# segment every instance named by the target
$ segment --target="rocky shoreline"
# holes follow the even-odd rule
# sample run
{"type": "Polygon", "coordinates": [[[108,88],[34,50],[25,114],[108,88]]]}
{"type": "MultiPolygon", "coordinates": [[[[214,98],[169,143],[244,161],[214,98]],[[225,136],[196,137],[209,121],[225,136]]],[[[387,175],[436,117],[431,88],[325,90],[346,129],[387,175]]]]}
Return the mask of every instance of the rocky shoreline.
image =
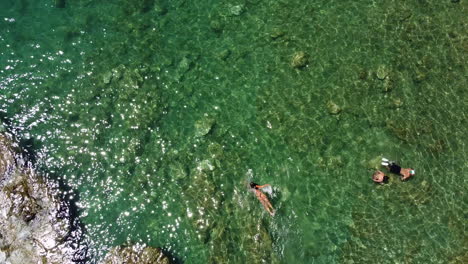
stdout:
{"type": "Polygon", "coordinates": [[[29,163],[22,158],[11,139],[4,135],[0,135],[0,259],[0,263],[82,263],[86,262],[87,248],[86,243],[82,243],[83,231],[76,220],[72,217],[69,204],[59,199],[57,187],[42,180],[31,167],[29,163]]]}
{"type": "MultiPolygon", "coordinates": [[[[11,264],[36,263],[55,263],[59,264],[92,262],[88,255],[88,247],[84,237],[84,229],[80,224],[77,217],[73,215],[70,204],[59,197],[58,184],[47,182],[38,175],[29,163],[21,155],[12,140],[5,135],[0,133],[0,263],[11,264]]],[[[106,264],[134,263],[151,264],[170,264],[169,258],[163,254],[162,249],[138,245],[118,246],[110,250],[102,262],[106,264]]]]}

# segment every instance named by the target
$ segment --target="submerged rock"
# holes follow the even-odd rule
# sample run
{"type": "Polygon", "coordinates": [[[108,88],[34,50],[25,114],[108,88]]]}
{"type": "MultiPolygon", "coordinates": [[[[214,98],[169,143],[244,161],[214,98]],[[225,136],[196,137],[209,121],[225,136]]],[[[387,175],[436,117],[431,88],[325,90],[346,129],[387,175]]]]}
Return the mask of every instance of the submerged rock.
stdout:
{"type": "Polygon", "coordinates": [[[302,51],[299,51],[294,54],[292,59],[291,62],[291,66],[294,68],[301,68],[307,65],[308,61],[308,54],[302,51]]]}
{"type": "Polygon", "coordinates": [[[173,178],[178,180],[183,179],[185,179],[188,175],[186,168],[184,167],[182,163],[175,161],[175,162],[169,165],[169,173],[173,178]]]}
{"type": "Polygon", "coordinates": [[[126,67],[123,65],[119,65],[119,66],[113,69],[112,70],[112,78],[116,80],[120,80],[121,79],[123,75],[126,70],[126,67]]]}
{"type": "Polygon", "coordinates": [[[0,263],[20,264],[25,263],[73,263],[82,260],[86,257],[86,247],[80,244],[82,234],[81,229],[71,218],[69,206],[58,198],[56,188],[45,182],[30,168],[19,165],[24,163],[12,149],[10,140],[0,134],[0,259],[0,263]]]}
{"type": "Polygon", "coordinates": [[[276,28],[270,33],[270,35],[271,39],[275,40],[285,35],[286,33],[286,32],[280,29],[276,28]]]}
{"type": "Polygon", "coordinates": [[[199,163],[197,168],[202,171],[213,171],[215,168],[215,166],[214,166],[212,161],[208,159],[207,159],[205,160],[204,160],[199,163]]]}
{"type": "Polygon", "coordinates": [[[104,73],[103,76],[103,80],[104,84],[109,84],[111,82],[113,75],[113,73],[111,72],[106,72],[108,73],[104,73]]]}
{"type": "Polygon", "coordinates": [[[384,91],[382,92],[389,92],[393,90],[394,86],[394,82],[391,78],[387,76],[384,81],[382,90],[384,91]]]}
{"type": "Polygon", "coordinates": [[[211,142],[208,147],[207,150],[211,157],[217,159],[222,158],[224,154],[224,151],[223,146],[215,142],[211,142]]]}
{"type": "Polygon", "coordinates": [[[242,14],[245,10],[245,6],[242,4],[237,5],[233,5],[229,4],[228,7],[228,11],[229,15],[234,16],[238,16],[242,14]]]}
{"type": "Polygon", "coordinates": [[[329,113],[334,115],[338,114],[342,111],[341,107],[340,107],[335,103],[333,101],[329,101],[327,104],[327,108],[329,113]]]}
{"type": "Polygon", "coordinates": [[[102,264],[162,264],[169,264],[170,262],[168,257],[164,255],[161,249],[137,244],[132,246],[119,246],[114,248],[109,251],[102,264]]]}
{"type": "Polygon", "coordinates": [[[153,4],[155,5],[154,6],[153,9],[155,13],[159,16],[165,15],[168,11],[167,7],[161,3],[157,2],[153,4]]]}
{"type": "Polygon", "coordinates": [[[210,23],[210,28],[216,33],[221,33],[223,31],[224,27],[224,26],[221,22],[220,20],[212,20],[210,23]]]}
{"type": "Polygon", "coordinates": [[[404,102],[400,99],[398,98],[396,98],[392,100],[392,103],[395,108],[399,108],[403,106],[404,102]]]}
{"type": "Polygon", "coordinates": [[[223,50],[217,54],[217,57],[222,60],[225,60],[230,56],[231,52],[229,49],[224,49],[226,50],[223,50]]]}
{"type": "Polygon", "coordinates": [[[192,63],[187,57],[185,57],[179,62],[178,69],[179,73],[183,74],[190,70],[192,63]]]}
{"type": "Polygon", "coordinates": [[[175,78],[177,81],[181,81],[184,77],[187,72],[192,68],[194,64],[193,61],[186,56],[182,58],[177,67],[177,69],[175,73],[175,78]]]}
{"type": "Polygon", "coordinates": [[[368,72],[365,70],[361,70],[358,75],[360,80],[366,80],[368,76],[368,72]]]}
{"type": "Polygon", "coordinates": [[[379,80],[383,80],[388,77],[389,73],[389,71],[386,65],[379,65],[379,67],[378,67],[376,72],[376,76],[379,80]]]}
{"type": "Polygon", "coordinates": [[[386,128],[390,130],[396,137],[404,141],[408,141],[412,136],[412,133],[416,133],[409,128],[405,122],[399,122],[392,120],[387,120],[386,123],[386,128]]]}
{"type": "Polygon", "coordinates": [[[195,122],[195,136],[197,137],[201,137],[207,135],[211,130],[215,123],[215,119],[206,117],[195,122]]]}
{"type": "MultiPolygon", "coordinates": [[[[230,263],[229,255],[232,255],[232,250],[230,246],[234,241],[237,245],[242,245],[243,256],[239,256],[237,263],[247,263],[251,264],[262,263],[276,264],[280,262],[274,249],[274,240],[267,227],[268,225],[267,220],[260,217],[262,211],[258,209],[258,214],[244,208],[240,210],[233,209],[228,206],[222,212],[231,214],[233,219],[228,222],[219,219],[210,231],[208,244],[211,250],[209,254],[209,258],[207,263],[230,263]],[[235,228],[233,233],[231,228],[235,228]]],[[[252,203],[246,202],[245,197],[245,193],[238,188],[231,200],[240,207],[248,207],[251,203],[257,210],[260,205],[253,199],[249,199],[252,203]]],[[[251,198],[255,198],[249,195],[251,198]]]]}
{"type": "Polygon", "coordinates": [[[190,184],[187,188],[185,192],[188,197],[190,197],[191,202],[187,204],[187,217],[191,219],[191,224],[195,229],[199,239],[204,243],[207,243],[210,237],[210,233],[213,227],[215,226],[217,217],[222,204],[222,199],[221,194],[215,184],[213,184],[212,173],[209,167],[205,168],[196,167],[191,170],[190,175],[192,179],[190,184]]]}
{"type": "Polygon", "coordinates": [[[415,82],[419,82],[417,83],[424,81],[427,77],[425,73],[423,71],[417,70],[415,73],[413,78],[415,82]]]}
{"type": "Polygon", "coordinates": [[[124,88],[136,89],[141,87],[141,83],[142,84],[144,80],[140,73],[140,69],[135,69],[131,70],[129,69],[123,73],[123,75],[122,79],[119,84],[120,85],[124,88]]]}

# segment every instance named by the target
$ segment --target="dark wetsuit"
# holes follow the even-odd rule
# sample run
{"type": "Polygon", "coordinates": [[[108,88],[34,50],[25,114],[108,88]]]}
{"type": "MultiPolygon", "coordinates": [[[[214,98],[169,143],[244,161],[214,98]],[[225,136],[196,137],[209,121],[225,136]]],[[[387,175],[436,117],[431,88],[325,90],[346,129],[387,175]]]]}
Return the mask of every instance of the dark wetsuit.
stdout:
{"type": "Polygon", "coordinates": [[[389,167],[389,169],[391,173],[400,174],[401,170],[401,167],[394,163],[392,163],[388,165],[389,167]]]}

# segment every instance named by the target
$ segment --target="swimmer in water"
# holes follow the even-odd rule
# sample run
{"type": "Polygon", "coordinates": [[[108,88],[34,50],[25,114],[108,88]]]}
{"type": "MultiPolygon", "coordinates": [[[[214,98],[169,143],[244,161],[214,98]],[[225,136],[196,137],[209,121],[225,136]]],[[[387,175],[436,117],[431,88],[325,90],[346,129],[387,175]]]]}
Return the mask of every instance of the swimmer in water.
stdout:
{"type": "Polygon", "coordinates": [[[415,175],[415,170],[411,168],[403,168],[395,163],[395,162],[389,160],[385,158],[382,158],[382,166],[386,167],[391,173],[399,174],[401,176],[401,180],[404,181],[411,177],[415,175]]]}
{"type": "Polygon", "coordinates": [[[388,176],[385,175],[382,171],[378,170],[377,171],[376,170],[372,176],[372,180],[376,183],[381,184],[387,183],[388,181],[388,176]]]}
{"type": "Polygon", "coordinates": [[[261,185],[259,185],[253,182],[250,182],[250,189],[254,191],[256,196],[261,203],[264,207],[267,212],[272,216],[276,215],[275,214],[275,211],[272,206],[267,197],[260,189],[264,188],[265,187],[270,186],[269,184],[261,185]]]}

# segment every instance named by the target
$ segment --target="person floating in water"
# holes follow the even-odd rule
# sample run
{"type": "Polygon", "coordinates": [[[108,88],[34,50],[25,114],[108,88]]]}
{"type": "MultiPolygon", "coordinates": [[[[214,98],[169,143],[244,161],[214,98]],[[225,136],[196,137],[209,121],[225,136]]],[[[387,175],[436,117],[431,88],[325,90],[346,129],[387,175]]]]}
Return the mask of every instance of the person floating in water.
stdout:
{"type": "Polygon", "coordinates": [[[376,183],[382,184],[387,183],[389,178],[383,172],[379,170],[377,170],[372,176],[372,180],[376,183]]]}
{"type": "Polygon", "coordinates": [[[250,182],[250,189],[254,191],[256,196],[261,203],[264,207],[267,212],[272,216],[276,215],[275,214],[275,211],[272,206],[267,197],[260,189],[264,188],[265,187],[270,186],[269,184],[261,185],[259,185],[253,182],[250,182]]]}
{"type": "Polygon", "coordinates": [[[381,164],[387,168],[391,173],[393,173],[401,175],[401,179],[402,181],[406,180],[411,177],[415,175],[415,170],[411,168],[400,168],[402,167],[396,164],[396,163],[385,158],[382,158],[382,162],[381,164]]]}

